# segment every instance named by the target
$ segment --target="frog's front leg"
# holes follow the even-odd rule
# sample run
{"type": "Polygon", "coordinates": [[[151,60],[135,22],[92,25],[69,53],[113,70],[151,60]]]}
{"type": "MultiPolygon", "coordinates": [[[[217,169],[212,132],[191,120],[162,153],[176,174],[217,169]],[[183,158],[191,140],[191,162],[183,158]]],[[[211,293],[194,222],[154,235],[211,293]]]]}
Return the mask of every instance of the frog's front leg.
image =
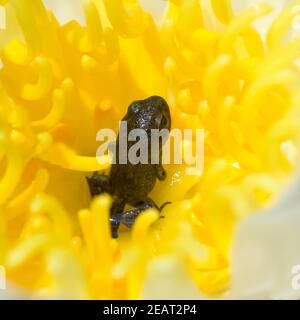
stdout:
{"type": "Polygon", "coordinates": [[[99,174],[96,172],[91,176],[93,177],[86,177],[89,187],[91,196],[93,197],[106,192],[107,193],[111,193],[111,189],[109,181],[109,177],[103,174],[99,174]]]}
{"type": "Polygon", "coordinates": [[[144,201],[140,201],[134,204],[135,209],[130,210],[114,215],[114,220],[118,220],[119,224],[122,224],[130,228],[132,227],[136,219],[140,213],[146,210],[151,208],[155,208],[159,211],[161,210],[160,209],[155,203],[152,199],[147,197],[144,201]]]}
{"type": "Polygon", "coordinates": [[[126,200],[124,199],[119,198],[115,198],[112,204],[110,211],[110,219],[111,233],[113,238],[118,238],[118,230],[121,222],[124,209],[124,208],[126,204],[126,200]]]}
{"type": "MultiPolygon", "coordinates": [[[[111,224],[114,225],[118,225],[122,224],[130,228],[132,227],[135,221],[139,214],[148,209],[153,208],[157,209],[160,213],[162,211],[165,206],[171,203],[172,202],[167,202],[162,205],[159,208],[151,198],[147,197],[144,201],[141,201],[135,204],[136,209],[129,210],[122,213],[115,214],[111,219],[111,224]]],[[[116,239],[118,237],[117,232],[115,235],[116,239]]],[[[164,216],[160,216],[161,219],[164,216]]]]}
{"type": "Polygon", "coordinates": [[[118,230],[121,223],[129,228],[131,228],[135,221],[138,215],[142,212],[150,208],[157,207],[147,202],[142,202],[144,203],[140,203],[139,207],[137,207],[134,209],[123,212],[113,214],[110,219],[111,229],[113,238],[118,238],[118,230]]]}

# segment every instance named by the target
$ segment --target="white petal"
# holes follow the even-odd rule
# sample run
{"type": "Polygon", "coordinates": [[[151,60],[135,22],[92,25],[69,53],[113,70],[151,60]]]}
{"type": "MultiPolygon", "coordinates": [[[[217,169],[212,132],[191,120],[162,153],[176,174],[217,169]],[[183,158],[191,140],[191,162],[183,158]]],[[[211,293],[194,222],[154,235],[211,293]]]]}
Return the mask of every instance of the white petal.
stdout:
{"type": "Polygon", "coordinates": [[[233,279],[231,295],[232,298],[265,299],[300,299],[300,290],[293,288],[293,278],[295,281],[295,274],[292,273],[294,266],[300,265],[300,179],[298,179],[286,193],[278,204],[271,209],[248,218],[238,226],[233,247],[233,257],[232,261],[233,279]]]}
{"type": "Polygon", "coordinates": [[[234,0],[233,3],[234,10],[237,12],[241,12],[247,8],[253,6],[253,5],[258,3],[269,4],[273,7],[274,10],[269,14],[255,22],[254,25],[263,37],[265,37],[268,30],[271,25],[274,18],[278,16],[282,10],[294,1],[295,0],[234,0]]]}
{"type": "Polygon", "coordinates": [[[152,1],[146,0],[140,0],[141,5],[145,11],[149,12],[152,14],[156,21],[159,21],[159,19],[161,16],[166,3],[165,3],[161,0],[152,1]]]}
{"type": "Polygon", "coordinates": [[[72,20],[76,20],[81,23],[85,22],[84,21],[84,18],[82,6],[82,1],[80,0],[45,0],[43,1],[46,7],[52,11],[53,11],[56,17],[60,22],[60,23],[64,24],[72,20]]]}
{"type": "Polygon", "coordinates": [[[180,260],[179,258],[168,256],[170,257],[165,257],[157,258],[151,261],[148,267],[148,271],[145,278],[146,278],[143,290],[142,299],[154,299],[161,300],[168,299],[173,300],[188,299],[192,300],[201,299],[205,299],[195,285],[188,273],[187,269],[180,260]]]}
{"type": "MultiPolygon", "coordinates": [[[[52,10],[59,21],[63,24],[75,19],[82,24],[84,22],[84,18],[82,6],[83,0],[43,0],[44,3],[48,9],[52,10]]],[[[158,1],[140,0],[140,2],[144,10],[150,12],[154,17],[158,21],[162,14],[165,3],[161,0],[158,1]]]]}

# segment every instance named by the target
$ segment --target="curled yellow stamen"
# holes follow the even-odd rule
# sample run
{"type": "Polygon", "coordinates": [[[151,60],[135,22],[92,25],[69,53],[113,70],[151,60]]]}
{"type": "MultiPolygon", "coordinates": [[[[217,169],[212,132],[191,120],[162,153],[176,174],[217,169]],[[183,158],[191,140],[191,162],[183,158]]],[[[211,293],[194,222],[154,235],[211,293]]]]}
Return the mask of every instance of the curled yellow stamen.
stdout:
{"type": "Polygon", "coordinates": [[[206,73],[205,77],[203,81],[203,89],[207,98],[208,101],[212,109],[213,109],[217,108],[216,103],[216,101],[219,101],[219,88],[221,84],[222,86],[222,78],[221,78],[226,69],[230,64],[232,60],[231,56],[227,55],[220,55],[214,63],[212,63],[206,73]],[[213,83],[216,85],[212,86],[211,87],[211,83],[213,83]]]}
{"type": "Polygon", "coordinates": [[[24,240],[11,250],[6,259],[6,264],[7,268],[16,268],[23,264],[31,258],[43,250],[45,250],[52,242],[51,238],[48,235],[41,234],[35,235],[28,238],[24,240]]]}
{"type": "Polygon", "coordinates": [[[272,11],[272,7],[265,4],[255,4],[248,9],[242,14],[234,18],[234,19],[231,23],[227,28],[223,36],[220,40],[219,47],[220,52],[225,53],[232,53],[233,44],[236,39],[238,35],[240,35],[243,30],[247,29],[252,22],[258,18],[272,11]]]}
{"type": "Polygon", "coordinates": [[[150,209],[152,210],[147,210],[147,211],[140,214],[136,222],[135,222],[132,234],[133,241],[139,243],[144,243],[146,242],[146,238],[147,232],[151,224],[158,220],[160,214],[156,211],[158,210],[150,209]]]}
{"type": "Polygon", "coordinates": [[[48,179],[48,171],[44,169],[40,169],[37,173],[35,178],[32,182],[31,185],[15,198],[10,201],[7,206],[6,217],[6,219],[11,219],[15,217],[24,211],[29,203],[37,193],[39,193],[43,192],[47,185],[48,179]]]}
{"type": "Polygon", "coordinates": [[[42,57],[36,57],[32,65],[36,71],[38,76],[38,80],[35,84],[27,83],[23,86],[21,92],[21,96],[23,99],[32,101],[34,100],[38,100],[45,96],[49,91],[51,87],[53,80],[53,73],[52,68],[50,62],[46,58],[42,57]]]}
{"type": "Polygon", "coordinates": [[[0,182],[0,204],[2,205],[8,200],[12,193],[15,189],[18,183],[22,173],[23,167],[23,163],[22,158],[19,152],[15,147],[12,146],[8,148],[6,158],[7,163],[5,172],[0,182]]]}
{"type": "Polygon", "coordinates": [[[107,169],[110,165],[111,161],[111,156],[102,156],[101,164],[98,163],[96,157],[81,156],[76,154],[76,153],[66,146],[59,143],[57,143],[52,146],[43,152],[44,153],[39,155],[41,159],[48,162],[70,170],[81,171],[98,171],[107,169]]]}
{"type": "Polygon", "coordinates": [[[33,214],[40,215],[45,213],[49,216],[53,223],[54,232],[58,239],[61,239],[71,243],[71,225],[70,218],[66,212],[58,202],[54,199],[48,196],[42,194],[36,198],[32,203],[30,209],[33,214]]]}
{"type": "Polygon", "coordinates": [[[224,102],[220,107],[218,115],[218,122],[219,138],[222,143],[228,152],[232,153],[233,156],[244,166],[253,170],[257,170],[261,169],[262,165],[259,158],[253,153],[252,153],[239,144],[238,143],[233,135],[230,120],[232,118],[234,103],[234,99],[230,97],[227,97],[224,102]]]}
{"type": "Polygon", "coordinates": [[[97,47],[101,42],[103,38],[103,33],[102,26],[99,14],[97,9],[94,3],[90,0],[85,0],[84,3],[85,14],[87,26],[87,32],[88,38],[93,48],[97,47]]]}
{"type": "Polygon", "coordinates": [[[260,150],[261,146],[259,138],[260,134],[255,124],[255,112],[260,111],[254,109],[261,96],[267,89],[273,85],[281,85],[285,86],[293,81],[294,77],[293,73],[287,70],[282,70],[277,73],[267,75],[259,79],[249,88],[247,93],[243,101],[243,108],[241,111],[241,117],[242,125],[245,137],[247,142],[252,149],[253,150],[260,150]]]}
{"type": "Polygon", "coordinates": [[[137,0],[133,0],[129,1],[123,0],[103,0],[107,11],[107,14],[113,26],[120,34],[124,36],[131,37],[137,36],[143,33],[147,27],[149,22],[148,21],[149,18],[147,14],[143,12],[141,7],[137,0]]]}
{"type": "Polygon", "coordinates": [[[268,33],[267,38],[268,44],[271,49],[280,46],[281,41],[283,36],[287,32],[290,25],[294,18],[299,15],[299,11],[300,1],[294,1],[290,6],[282,12],[282,14],[275,19],[268,33]]]}
{"type": "Polygon", "coordinates": [[[228,24],[233,17],[233,14],[231,6],[231,1],[229,0],[225,0],[221,1],[217,0],[211,0],[211,4],[213,9],[216,16],[222,23],[227,24],[228,24]]]}
{"type": "Polygon", "coordinates": [[[25,65],[29,63],[29,61],[30,57],[28,48],[23,43],[16,39],[13,39],[10,43],[6,45],[3,51],[3,54],[6,59],[11,62],[17,65],[25,65]]]}
{"type": "Polygon", "coordinates": [[[53,93],[53,106],[47,116],[41,120],[35,121],[32,124],[35,129],[39,131],[45,131],[52,128],[62,119],[65,108],[65,95],[62,89],[56,89],[53,93]]]}

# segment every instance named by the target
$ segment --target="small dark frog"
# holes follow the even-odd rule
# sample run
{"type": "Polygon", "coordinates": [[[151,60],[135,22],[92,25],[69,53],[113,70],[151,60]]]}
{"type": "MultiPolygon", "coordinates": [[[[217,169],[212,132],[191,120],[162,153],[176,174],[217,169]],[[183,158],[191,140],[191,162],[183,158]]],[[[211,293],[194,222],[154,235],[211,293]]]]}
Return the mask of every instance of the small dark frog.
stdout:
{"type": "MultiPolygon", "coordinates": [[[[109,176],[96,173],[87,179],[92,197],[105,192],[113,196],[113,201],[110,213],[110,220],[112,235],[114,238],[118,238],[118,229],[121,223],[130,228],[139,214],[143,211],[150,208],[156,208],[161,211],[163,206],[160,209],[148,195],[155,186],[156,179],[161,180],[166,180],[166,173],[162,165],[162,146],[165,141],[161,140],[157,149],[159,154],[157,164],[152,164],[150,160],[146,163],[141,163],[133,164],[129,162],[125,164],[119,160],[119,146],[121,138],[119,133],[116,143],[116,147],[115,158],[113,162],[109,176]],[[133,206],[133,210],[124,211],[126,203],[133,206]]],[[[171,124],[171,119],[169,107],[167,103],[162,97],[157,96],[153,96],[143,100],[136,101],[129,105],[127,113],[121,121],[127,121],[127,130],[128,134],[132,129],[142,129],[146,132],[148,139],[148,155],[150,158],[151,152],[151,129],[157,129],[159,130],[166,129],[170,132],[171,124]]],[[[135,142],[127,141],[127,152],[135,142]]]]}

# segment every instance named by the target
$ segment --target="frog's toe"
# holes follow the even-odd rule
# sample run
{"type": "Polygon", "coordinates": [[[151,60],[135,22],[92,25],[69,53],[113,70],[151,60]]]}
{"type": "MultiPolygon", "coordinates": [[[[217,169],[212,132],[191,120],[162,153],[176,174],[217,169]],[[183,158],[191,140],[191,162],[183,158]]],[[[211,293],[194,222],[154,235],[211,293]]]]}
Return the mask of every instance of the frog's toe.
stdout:
{"type": "Polygon", "coordinates": [[[114,214],[110,219],[111,235],[114,239],[118,238],[118,231],[122,218],[122,214],[114,214]]]}
{"type": "Polygon", "coordinates": [[[160,212],[168,205],[172,203],[173,202],[166,202],[162,204],[159,209],[160,212]]]}
{"type": "Polygon", "coordinates": [[[116,230],[111,230],[111,235],[113,239],[117,239],[119,235],[118,236],[118,231],[116,230]]]}

